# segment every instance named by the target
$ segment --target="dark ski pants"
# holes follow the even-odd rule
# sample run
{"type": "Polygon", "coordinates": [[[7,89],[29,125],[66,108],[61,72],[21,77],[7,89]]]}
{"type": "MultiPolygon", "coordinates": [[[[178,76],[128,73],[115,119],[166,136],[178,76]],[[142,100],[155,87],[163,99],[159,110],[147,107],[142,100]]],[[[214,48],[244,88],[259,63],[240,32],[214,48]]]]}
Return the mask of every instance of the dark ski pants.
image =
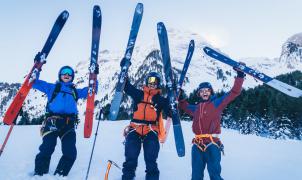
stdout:
{"type": "Polygon", "coordinates": [[[65,121],[58,123],[54,126],[47,122],[45,128],[43,139],[43,141],[39,148],[40,152],[36,155],[35,162],[35,175],[42,175],[48,173],[49,169],[50,162],[51,156],[54,152],[58,136],[61,140],[61,148],[63,154],[56,168],[55,173],[63,176],[67,176],[69,172],[73,165],[77,155],[76,144],[76,134],[74,128],[74,123],[65,125],[65,121]],[[56,130],[51,130],[50,126],[57,127],[59,128],[56,130]]]}
{"type": "Polygon", "coordinates": [[[220,166],[221,158],[221,152],[220,148],[213,144],[209,146],[208,147],[205,152],[201,151],[195,144],[192,147],[192,174],[192,180],[203,180],[204,176],[204,170],[207,165],[208,173],[209,171],[210,180],[223,180],[221,176],[220,177],[221,171],[221,164],[220,166]]]}
{"type": "Polygon", "coordinates": [[[126,160],[123,164],[123,170],[122,180],[133,180],[135,176],[135,172],[138,162],[138,157],[140,153],[141,147],[142,146],[143,146],[144,152],[144,158],[146,165],[146,180],[158,180],[159,178],[159,171],[158,169],[156,159],[157,161],[160,146],[159,145],[158,135],[151,131],[146,135],[142,137],[137,133],[134,131],[127,135],[125,145],[125,156],[126,160]]]}

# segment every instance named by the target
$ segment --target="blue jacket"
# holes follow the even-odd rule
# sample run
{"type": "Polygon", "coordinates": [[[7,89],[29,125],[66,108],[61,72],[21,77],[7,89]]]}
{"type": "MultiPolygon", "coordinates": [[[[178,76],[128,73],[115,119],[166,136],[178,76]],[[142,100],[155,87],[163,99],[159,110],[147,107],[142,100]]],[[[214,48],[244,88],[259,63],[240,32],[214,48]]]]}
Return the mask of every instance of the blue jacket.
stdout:
{"type": "MultiPolygon", "coordinates": [[[[48,106],[48,111],[49,111],[56,114],[78,114],[77,105],[77,103],[73,95],[73,87],[72,89],[73,83],[71,82],[66,83],[62,82],[57,82],[61,84],[61,90],[48,106]]],[[[51,98],[56,86],[56,84],[50,83],[40,80],[36,79],[33,85],[33,88],[38,90],[46,94],[49,102],[51,98]]],[[[87,98],[88,92],[88,87],[87,87],[80,89],[76,89],[79,100],[81,98],[87,98]]]]}

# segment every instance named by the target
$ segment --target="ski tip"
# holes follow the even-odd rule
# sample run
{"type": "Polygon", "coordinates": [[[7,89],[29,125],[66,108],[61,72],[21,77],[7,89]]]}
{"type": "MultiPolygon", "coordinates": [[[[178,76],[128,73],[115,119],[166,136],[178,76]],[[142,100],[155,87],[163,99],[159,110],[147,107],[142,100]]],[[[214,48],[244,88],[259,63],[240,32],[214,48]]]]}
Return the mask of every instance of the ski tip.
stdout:
{"type": "Polygon", "coordinates": [[[100,6],[96,5],[93,7],[93,11],[94,17],[101,18],[101,13],[102,15],[101,11],[100,6]]]}
{"type": "Polygon", "coordinates": [[[65,20],[68,19],[69,15],[69,12],[66,10],[64,10],[60,15],[61,18],[65,20]]]}
{"type": "Polygon", "coordinates": [[[157,25],[157,30],[160,35],[162,32],[162,30],[166,30],[165,26],[163,22],[158,22],[157,25]]]}
{"type": "Polygon", "coordinates": [[[189,47],[190,46],[194,48],[195,46],[195,41],[193,39],[191,40],[190,41],[189,47]]]}
{"type": "Polygon", "coordinates": [[[93,10],[96,11],[100,10],[100,6],[98,5],[94,5],[93,10]]]}
{"type": "Polygon", "coordinates": [[[143,12],[144,7],[142,3],[138,3],[135,10],[137,13],[142,14],[143,12]]]}
{"type": "Polygon", "coordinates": [[[205,53],[208,53],[211,49],[209,47],[205,46],[203,49],[205,53]]]}

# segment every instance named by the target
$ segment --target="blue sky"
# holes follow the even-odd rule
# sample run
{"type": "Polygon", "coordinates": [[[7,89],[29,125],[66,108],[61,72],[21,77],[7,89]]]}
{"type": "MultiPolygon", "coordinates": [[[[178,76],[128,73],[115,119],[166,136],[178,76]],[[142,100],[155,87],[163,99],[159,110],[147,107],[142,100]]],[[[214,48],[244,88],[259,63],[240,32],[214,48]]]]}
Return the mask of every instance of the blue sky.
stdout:
{"type": "Polygon", "coordinates": [[[74,67],[79,61],[88,59],[90,54],[92,9],[95,4],[101,5],[103,20],[100,49],[119,50],[124,51],[127,42],[134,9],[137,2],[142,2],[144,6],[144,15],[137,41],[142,42],[150,41],[156,37],[156,22],[163,21],[167,27],[196,32],[230,55],[235,58],[248,57],[279,57],[281,50],[282,43],[291,36],[302,31],[302,24],[300,20],[302,16],[302,1],[298,0],[212,0],[147,0],[143,1],[129,0],[107,0],[101,1],[89,0],[28,0],[24,1],[10,0],[1,0],[0,5],[0,82],[22,82],[24,77],[32,66],[34,56],[42,47],[58,14],[65,9],[69,11],[70,16],[53,49],[48,58],[48,62],[40,77],[48,81],[55,81],[58,69],[62,66],[68,64],[74,67]]]}

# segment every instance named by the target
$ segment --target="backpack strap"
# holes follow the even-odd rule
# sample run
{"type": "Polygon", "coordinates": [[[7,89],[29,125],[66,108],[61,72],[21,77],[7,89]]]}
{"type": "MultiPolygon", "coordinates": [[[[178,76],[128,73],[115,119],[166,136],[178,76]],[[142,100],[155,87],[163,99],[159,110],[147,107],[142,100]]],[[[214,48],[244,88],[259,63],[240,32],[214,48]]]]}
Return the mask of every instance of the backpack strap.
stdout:
{"type": "Polygon", "coordinates": [[[78,97],[78,93],[76,88],[75,85],[72,85],[71,87],[73,91],[72,94],[76,102],[77,102],[79,98],[78,97]]]}
{"type": "Polygon", "coordinates": [[[49,112],[49,105],[54,99],[60,91],[61,89],[61,84],[60,83],[56,83],[55,86],[54,92],[53,92],[51,97],[49,101],[47,103],[46,107],[46,111],[49,112]]]}
{"type": "MultiPolygon", "coordinates": [[[[54,92],[53,92],[51,97],[49,101],[48,101],[46,106],[46,110],[49,111],[48,108],[49,104],[51,103],[61,90],[61,85],[60,83],[56,83],[55,86],[54,92]]],[[[77,102],[79,98],[78,99],[78,95],[75,85],[71,85],[72,91],[72,95],[74,98],[76,102],[77,102]]]]}

